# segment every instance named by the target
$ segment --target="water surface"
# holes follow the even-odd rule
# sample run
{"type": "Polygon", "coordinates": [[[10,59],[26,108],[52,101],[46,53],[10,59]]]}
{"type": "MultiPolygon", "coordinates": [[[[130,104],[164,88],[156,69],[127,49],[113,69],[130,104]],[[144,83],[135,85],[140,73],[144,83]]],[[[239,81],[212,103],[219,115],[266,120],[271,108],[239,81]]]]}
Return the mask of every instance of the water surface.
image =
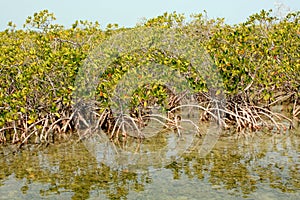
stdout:
{"type": "MultiPolygon", "coordinates": [[[[122,162],[114,161],[113,153],[94,152],[83,142],[72,142],[61,144],[53,144],[46,147],[28,146],[22,150],[18,150],[13,146],[0,146],[0,199],[205,199],[300,199],[300,137],[296,130],[283,135],[261,136],[236,139],[228,137],[221,137],[211,152],[204,159],[198,154],[197,149],[191,150],[184,153],[178,151],[168,151],[174,144],[174,134],[168,134],[164,136],[150,138],[140,145],[132,144],[137,150],[135,159],[123,157],[122,162]],[[141,151],[145,152],[140,156],[138,155],[141,151]],[[135,162],[136,157],[141,162],[135,162]],[[104,161],[105,155],[109,157],[104,161]],[[171,155],[175,152],[179,155],[171,155]]],[[[201,145],[202,139],[193,142],[201,145]]],[[[133,149],[125,149],[129,152],[135,151],[133,149]]],[[[116,146],[116,151],[123,146],[116,146]]],[[[113,151],[111,145],[109,150],[113,151]]]]}

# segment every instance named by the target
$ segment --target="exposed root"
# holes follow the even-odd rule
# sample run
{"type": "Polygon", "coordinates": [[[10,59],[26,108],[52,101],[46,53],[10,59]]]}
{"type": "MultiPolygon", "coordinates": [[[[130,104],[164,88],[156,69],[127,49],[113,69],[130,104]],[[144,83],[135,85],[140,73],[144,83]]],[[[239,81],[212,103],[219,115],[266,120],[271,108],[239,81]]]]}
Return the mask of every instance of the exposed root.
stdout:
{"type": "MultiPolygon", "coordinates": [[[[216,122],[221,129],[229,129],[233,127],[238,136],[246,136],[248,132],[252,133],[266,128],[267,129],[278,133],[288,129],[293,128],[293,120],[282,114],[271,111],[268,107],[258,106],[239,97],[229,100],[225,103],[219,100],[212,98],[209,94],[205,93],[198,94],[196,98],[198,100],[197,104],[180,104],[185,93],[177,96],[173,95],[168,101],[166,116],[159,114],[151,113],[151,106],[145,107],[141,106],[137,109],[132,109],[132,113],[115,116],[110,108],[102,109],[96,107],[80,110],[76,109],[72,112],[50,113],[43,116],[39,115],[36,121],[29,120],[29,116],[23,114],[18,120],[7,123],[4,127],[0,129],[0,143],[10,142],[17,143],[21,146],[29,142],[33,142],[37,143],[44,142],[52,142],[56,139],[66,139],[66,133],[72,133],[77,132],[80,140],[88,136],[101,129],[113,141],[130,136],[140,139],[144,138],[143,130],[151,119],[159,124],[164,128],[176,131],[179,137],[183,134],[181,123],[189,123],[197,130],[197,134],[201,136],[200,128],[198,123],[183,116],[181,112],[183,108],[188,108],[188,110],[198,112],[200,116],[200,120],[216,122]],[[132,135],[127,131],[133,131],[132,135]],[[34,135],[36,139],[33,141],[34,135]]],[[[295,99],[292,113],[294,118],[298,119],[300,112],[300,107],[298,104],[298,99],[295,99]]],[[[191,111],[187,115],[192,117],[191,111]]]]}
{"type": "Polygon", "coordinates": [[[295,99],[293,107],[293,113],[292,113],[294,118],[299,121],[300,121],[298,116],[300,115],[300,106],[298,102],[298,98],[296,99],[295,99]]]}

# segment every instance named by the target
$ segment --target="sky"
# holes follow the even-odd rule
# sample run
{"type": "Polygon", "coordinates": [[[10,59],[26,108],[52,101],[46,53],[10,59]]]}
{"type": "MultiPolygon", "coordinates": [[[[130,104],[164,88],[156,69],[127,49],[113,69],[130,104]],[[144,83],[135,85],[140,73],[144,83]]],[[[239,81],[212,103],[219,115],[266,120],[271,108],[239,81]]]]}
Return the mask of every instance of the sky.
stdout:
{"type": "Polygon", "coordinates": [[[101,28],[105,28],[108,23],[117,23],[121,27],[133,27],[144,18],[152,18],[167,12],[171,12],[184,13],[187,17],[191,14],[202,13],[205,9],[209,18],[225,17],[225,23],[233,24],[243,22],[252,14],[256,13],[263,9],[267,10],[272,9],[276,9],[276,4],[280,3],[284,5],[285,9],[289,9],[292,11],[300,11],[300,0],[213,0],[129,0],[45,0],[0,0],[0,30],[7,28],[7,23],[10,21],[14,22],[20,29],[28,16],[32,16],[36,12],[46,9],[54,13],[57,19],[56,23],[69,27],[77,20],[99,21],[101,28]]]}

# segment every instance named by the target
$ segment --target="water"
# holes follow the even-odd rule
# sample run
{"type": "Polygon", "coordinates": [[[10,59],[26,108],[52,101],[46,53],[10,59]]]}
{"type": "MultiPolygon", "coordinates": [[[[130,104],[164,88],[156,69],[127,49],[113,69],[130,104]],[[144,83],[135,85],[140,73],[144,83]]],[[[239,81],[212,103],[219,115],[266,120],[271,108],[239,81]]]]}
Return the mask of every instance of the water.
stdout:
{"type": "MultiPolygon", "coordinates": [[[[111,162],[104,162],[84,143],[71,142],[62,144],[54,144],[47,147],[41,146],[28,146],[20,152],[13,146],[0,146],[0,199],[206,199],[300,199],[300,142],[299,129],[294,132],[283,135],[275,135],[271,136],[261,135],[254,137],[236,139],[228,137],[223,137],[219,139],[214,148],[205,158],[200,157],[196,150],[192,150],[187,153],[175,151],[178,155],[171,157],[172,153],[162,150],[173,146],[169,144],[174,138],[174,133],[150,139],[139,146],[143,153],[143,166],[129,159],[117,164],[111,159],[106,159],[111,162]],[[149,152],[163,152],[165,153],[155,154],[165,158],[160,165],[149,152]],[[145,159],[148,155],[152,159],[145,159]]],[[[195,142],[201,144],[202,138],[195,142]]],[[[141,151],[136,151],[136,155],[140,155],[141,151]]],[[[131,143],[126,146],[137,146],[131,143]]],[[[127,149],[127,153],[132,151],[127,149]]]]}

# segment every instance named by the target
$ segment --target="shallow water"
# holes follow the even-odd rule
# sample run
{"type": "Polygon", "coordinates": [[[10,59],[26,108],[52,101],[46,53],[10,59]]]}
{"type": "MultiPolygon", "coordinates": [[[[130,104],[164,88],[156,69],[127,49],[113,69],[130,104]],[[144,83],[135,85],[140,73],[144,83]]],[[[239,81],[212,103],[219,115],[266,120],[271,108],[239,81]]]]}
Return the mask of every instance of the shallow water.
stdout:
{"type": "MultiPolygon", "coordinates": [[[[197,148],[186,151],[181,151],[185,146],[176,146],[174,134],[166,134],[151,138],[141,143],[128,143],[114,146],[103,141],[97,143],[75,142],[49,145],[48,147],[27,146],[23,151],[16,150],[14,146],[0,146],[0,199],[205,199],[300,199],[300,142],[299,129],[284,135],[266,136],[261,136],[237,139],[226,137],[220,138],[210,153],[203,158],[199,155],[197,148]]],[[[202,139],[192,141],[200,147],[202,139]]],[[[186,140],[186,145],[191,144],[186,140]]]]}

